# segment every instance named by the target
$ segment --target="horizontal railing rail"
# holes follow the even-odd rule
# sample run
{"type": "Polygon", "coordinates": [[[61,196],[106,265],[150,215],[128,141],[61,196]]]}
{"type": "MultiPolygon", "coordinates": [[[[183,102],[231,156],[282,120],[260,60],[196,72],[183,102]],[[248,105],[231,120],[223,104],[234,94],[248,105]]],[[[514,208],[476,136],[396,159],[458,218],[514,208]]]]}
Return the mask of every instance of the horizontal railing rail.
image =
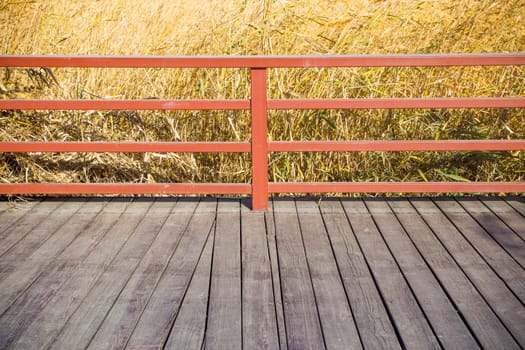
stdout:
{"type": "Polygon", "coordinates": [[[75,67],[98,68],[272,68],[327,67],[384,67],[449,66],[490,66],[523,65],[524,53],[501,53],[499,54],[449,54],[435,55],[431,54],[409,55],[373,55],[299,56],[176,56],[84,56],[21,56],[17,55],[1,56],[0,66],[9,67],[75,67]]]}
{"type": "Polygon", "coordinates": [[[0,183],[0,194],[244,194],[252,194],[252,209],[267,209],[269,193],[322,193],[337,192],[379,193],[390,192],[402,193],[499,192],[525,192],[525,182],[335,182],[330,183],[268,182],[268,155],[272,152],[302,152],[411,151],[498,151],[525,150],[525,140],[415,140],[335,141],[269,141],[267,135],[267,110],[308,109],[406,109],[429,108],[525,108],[525,97],[477,98],[420,98],[350,99],[267,99],[267,69],[272,68],[345,67],[410,67],[491,66],[525,65],[525,53],[506,54],[399,55],[327,56],[269,56],[181,57],[79,56],[0,56],[0,67],[66,67],[89,68],[246,68],[250,70],[250,98],[245,100],[189,100],[167,99],[119,100],[45,100],[23,99],[0,100],[0,110],[249,110],[251,114],[251,140],[247,142],[22,142],[0,142],[0,152],[231,152],[250,153],[252,161],[252,183],[79,183],[71,184],[49,183],[0,183]]]}

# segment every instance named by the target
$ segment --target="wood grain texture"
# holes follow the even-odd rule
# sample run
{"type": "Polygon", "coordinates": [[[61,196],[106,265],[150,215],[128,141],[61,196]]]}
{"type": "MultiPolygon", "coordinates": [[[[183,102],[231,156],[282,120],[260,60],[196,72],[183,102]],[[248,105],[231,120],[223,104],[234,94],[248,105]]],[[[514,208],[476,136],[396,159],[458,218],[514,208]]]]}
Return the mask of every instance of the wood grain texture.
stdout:
{"type": "Polygon", "coordinates": [[[98,201],[90,201],[79,210],[75,216],[82,216],[75,221],[81,225],[83,220],[86,225],[68,247],[46,266],[43,271],[26,292],[13,303],[0,319],[0,348],[8,347],[11,343],[43,308],[65,281],[72,275],[79,264],[95,247],[115,220],[106,220],[100,211],[105,206],[106,202],[98,201]]]}
{"type": "Polygon", "coordinates": [[[384,301],[387,306],[405,347],[423,349],[434,349],[441,347],[409,286],[403,276],[374,223],[370,214],[362,201],[342,201],[343,205],[361,248],[366,257],[384,301]]]}
{"type": "Polygon", "coordinates": [[[51,342],[64,326],[77,309],[98,279],[111,264],[121,249],[132,235],[152,203],[148,201],[135,200],[129,204],[122,214],[112,210],[108,205],[105,209],[110,214],[118,215],[117,220],[95,249],[86,258],[78,267],[73,276],[64,283],[39,314],[35,317],[19,339],[14,343],[13,348],[43,348],[51,342]]]}
{"type": "MultiPolygon", "coordinates": [[[[461,246],[460,234],[447,231],[450,237],[457,237],[455,248],[451,245],[443,246],[444,240],[439,241],[436,236],[438,232],[432,232],[408,201],[389,201],[392,209],[408,234],[453,300],[482,346],[488,348],[516,348],[518,345],[476,288],[476,282],[470,279],[473,275],[478,273],[478,266],[474,265],[470,268],[466,265],[459,267],[454,258],[459,255],[461,250],[471,248],[465,245],[461,246]]],[[[464,255],[464,259],[477,259],[472,255],[464,255]]],[[[445,225],[444,220],[440,225],[445,225]]]]}
{"type": "Polygon", "coordinates": [[[508,197],[510,198],[505,198],[505,202],[513,208],[518,212],[524,217],[525,217],[525,197],[508,197]]]}
{"type": "Polygon", "coordinates": [[[143,258],[102,323],[89,344],[92,349],[123,349],[132,333],[135,326],[173,254],[176,249],[182,235],[184,233],[198,203],[198,199],[191,202],[186,201],[177,203],[163,225],[151,247],[147,250],[143,258]]]}
{"type": "Polygon", "coordinates": [[[459,201],[462,207],[466,209],[473,218],[510,254],[521,266],[525,268],[525,242],[492,212],[474,197],[469,199],[463,199],[459,201]]]}
{"type": "Polygon", "coordinates": [[[214,237],[214,231],[208,238],[203,252],[200,258],[195,271],[176,318],[164,348],[176,350],[181,349],[201,349],[204,342],[206,327],[207,312],[213,251],[214,237]]]}
{"type": "Polygon", "coordinates": [[[361,343],[349,304],[327,235],[322,217],[317,203],[313,200],[302,200],[298,199],[296,204],[301,231],[313,286],[318,310],[325,341],[326,347],[330,349],[362,349],[361,343]]]}
{"type": "Polygon", "coordinates": [[[518,212],[506,202],[500,198],[488,197],[480,197],[479,200],[493,212],[503,221],[523,240],[525,240],[525,218],[518,212]]]}
{"type": "Polygon", "coordinates": [[[241,207],[242,259],[242,309],[243,349],[279,349],[278,328],[275,307],[272,280],[272,274],[266,236],[266,230],[265,213],[260,211],[251,211],[245,202],[241,207]]]}
{"type": "Polygon", "coordinates": [[[324,349],[325,345],[317,309],[315,297],[301,236],[295,203],[291,200],[282,200],[276,199],[273,203],[276,231],[277,250],[279,259],[282,292],[287,336],[288,349],[324,349]]]}
{"type": "Polygon", "coordinates": [[[332,244],[336,259],[355,320],[364,348],[373,349],[387,348],[391,349],[400,348],[400,344],[390,320],[386,309],[370,272],[363,253],[358,244],[340,201],[336,199],[322,199],[320,206],[330,240],[332,244]]]}
{"type": "Polygon", "coordinates": [[[205,349],[242,349],[242,306],[241,267],[240,204],[238,200],[219,200],[217,211],[217,220],[215,232],[215,240],[208,312],[207,329],[205,340],[205,349]]]}
{"type": "Polygon", "coordinates": [[[31,211],[33,207],[37,206],[41,201],[41,199],[34,199],[26,201],[17,201],[11,202],[5,199],[0,199],[0,240],[4,240],[4,231],[14,224],[19,222],[27,213],[31,211]]]}
{"type": "MultiPolygon", "coordinates": [[[[320,202],[309,199],[281,198],[272,200],[267,212],[251,212],[243,199],[224,199],[208,198],[117,198],[45,199],[29,206],[0,231],[0,247],[8,246],[0,258],[0,291],[4,296],[5,309],[0,315],[0,348],[21,349],[48,348],[132,349],[187,348],[266,348],[270,349],[377,348],[523,348],[525,271],[508,245],[511,234],[520,243],[524,217],[519,209],[525,206],[521,197],[465,199],[350,199],[324,198],[320,202]],[[503,232],[503,241],[493,236],[503,232]]],[[[9,214],[0,201],[0,219],[9,214]]]]}
{"type": "Polygon", "coordinates": [[[279,262],[277,250],[276,231],[273,208],[273,200],[270,200],[265,216],[266,222],[266,232],[268,247],[272,276],[275,312],[277,322],[279,341],[279,346],[281,350],[287,350],[287,343],[286,328],[284,316],[283,300],[281,286],[281,280],[279,266],[279,262]]]}
{"type": "Polygon", "coordinates": [[[13,224],[4,229],[0,237],[3,243],[0,247],[0,270],[5,270],[5,261],[14,260],[12,259],[18,255],[16,253],[9,256],[5,256],[13,246],[15,246],[18,242],[23,241],[19,249],[23,249],[24,244],[23,243],[27,235],[33,235],[33,230],[37,229],[39,225],[44,224],[45,219],[59,207],[63,204],[61,201],[46,200],[30,209],[27,214],[15,221],[16,225],[13,224]]]}
{"type": "Polygon", "coordinates": [[[206,242],[212,230],[216,216],[217,200],[204,198],[199,203],[172,257],[139,320],[126,346],[130,349],[155,348],[162,348],[168,337],[174,321],[180,308],[181,303],[185,295],[206,242]]]}
{"type": "Polygon", "coordinates": [[[476,341],[450,301],[434,276],[432,272],[413,244],[394,214],[384,200],[375,200],[371,199],[364,202],[371,213],[384,239],[395,258],[431,325],[442,346],[447,349],[475,349],[480,347],[476,341]]]}
{"type": "MultiPolygon", "coordinates": [[[[525,341],[525,308],[518,298],[509,290],[505,284],[471,245],[445,218],[441,213],[430,215],[427,207],[426,219],[435,223],[432,227],[434,232],[441,242],[478,290],[509,331],[513,334],[515,338],[522,346],[525,341]]],[[[399,208],[400,211],[410,210],[409,205],[404,201],[404,206],[399,208]]],[[[525,276],[522,270],[521,276],[515,276],[519,279],[523,280],[525,276]]],[[[401,214],[408,217],[411,213],[401,214]]],[[[418,225],[417,221],[414,225],[418,225]]]]}
{"type": "MultiPolygon", "coordinates": [[[[525,301],[525,271],[508,252],[483,229],[456,201],[445,199],[435,199],[438,209],[431,202],[419,201],[412,201],[418,210],[427,220],[431,225],[436,233],[443,231],[447,237],[447,231],[463,235],[474,248],[521,301],[523,304],[525,301]]],[[[454,240],[458,237],[452,237],[454,240]]],[[[525,226],[525,218],[523,220],[525,226]]]]}
{"type": "Polygon", "coordinates": [[[50,345],[50,349],[60,349],[82,347],[86,346],[127,283],[130,277],[156,237],[174,205],[173,201],[162,201],[156,200],[152,205],[151,210],[144,215],[144,211],[140,214],[144,218],[137,227],[136,234],[131,237],[103,274],[98,279],[77,309],[69,318],[64,326],[50,345]]]}
{"type": "Polygon", "coordinates": [[[20,242],[17,249],[11,249],[8,254],[3,256],[1,263],[2,268],[8,267],[9,274],[0,281],[0,315],[4,313],[11,304],[19,297],[44,270],[47,265],[78,235],[85,226],[91,217],[85,218],[81,220],[77,218],[72,219],[72,215],[79,210],[84,203],[78,202],[67,203],[70,205],[62,205],[62,210],[51,217],[46,215],[46,219],[42,222],[29,233],[20,242]],[[16,266],[16,270],[12,270],[14,263],[16,266]]]}

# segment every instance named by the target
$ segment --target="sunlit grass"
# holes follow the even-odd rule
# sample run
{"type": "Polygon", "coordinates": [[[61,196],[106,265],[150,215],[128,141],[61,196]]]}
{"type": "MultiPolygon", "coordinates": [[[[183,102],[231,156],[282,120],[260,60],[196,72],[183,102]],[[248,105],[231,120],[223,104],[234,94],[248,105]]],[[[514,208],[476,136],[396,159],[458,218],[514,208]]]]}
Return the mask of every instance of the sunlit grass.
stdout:
{"type": "MultiPolygon", "coordinates": [[[[447,53],[524,52],[525,38],[524,1],[434,1],[387,0],[383,1],[285,1],[225,1],[213,0],[176,2],[154,1],[0,1],[0,54],[197,55],[229,55],[447,53]]],[[[525,67],[450,67],[437,68],[273,69],[269,71],[268,89],[270,98],[492,97],[525,95],[525,67]]],[[[269,113],[269,138],[275,140],[441,139],[525,139],[525,111],[517,109],[454,110],[274,111],[269,113]]],[[[278,181],[523,181],[525,165],[524,152],[465,152],[447,153],[425,152],[370,153],[277,153],[269,155],[270,180],[278,181]]],[[[56,140],[65,141],[88,140],[205,141],[250,140],[249,114],[245,112],[162,112],[158,111],[22,112],[2,111],[0,115],[0,141],[56,140]]],[[[0,98],[189,98],[221,98],[244,99],[249,97],[249,75],[246,70],[232,69],[79,69],[27,70],[10,68],[1,71],[0,98]]],[[[250,161],[248,155],[184,154],[4,154],[0,155],[0,179],[5,182],[43,181],[80,182],[185,182],[246,182],[250,180],[250,161]]]]}

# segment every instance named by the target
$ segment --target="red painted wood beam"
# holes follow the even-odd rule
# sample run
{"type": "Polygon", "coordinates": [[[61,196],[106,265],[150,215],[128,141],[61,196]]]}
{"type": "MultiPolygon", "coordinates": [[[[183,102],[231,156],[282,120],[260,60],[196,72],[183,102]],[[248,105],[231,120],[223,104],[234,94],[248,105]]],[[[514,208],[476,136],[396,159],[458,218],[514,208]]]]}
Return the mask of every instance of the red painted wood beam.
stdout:
{"type": "Polygon", "coordinates": [[[222,183],[218,184],[204,183],[150,183],[146,184],[128,183],[93,183],[87,184],[81,183],[68,184],[46,183],[24,183],[22,184],[0,184],[0,194],[27,194],[114,194],[212,194],[248,194],[252,191],[250,184],[238,183],[222,183]]]}
{"type": "Polygon", "coordinates": [[[252,135],[251,143],[252,147],[251,151],[252,161],[252,210],[266,210],[268,206],[268,152],[267,129],[267,97],[266,80],[267,78],[266,69],[251,69],[251,127],[252,135]]]}
{"type": "Polygon", "coordinates": [[[368,182],[364,183],[356,182],[337,182],[333,183],[303,182],[281,183],[269,182],[269,193],[456,193],[460,192],[469,193],[512,193],[525,192],[525,182],[425,182],[378,182],[374,183],[368,182]]]}
{"type": "Polygon", "coordinates": [[[359,151],[498,151],[525,150],[525,140],[426,140],[404,141],[399,140],[343,141],[270,141],[267,149],[271,152],[305,152],[340,151],[352,152],[359,151]]]}
{"type": "Polygon", "coordinates": [[[0,152],[12,152],[16,153],[25,152],[215,152],[250,152],[250,142],[0,142],[0,152]]]}
{"type": "Polygon", "coordinates": [[[356,55],[318,56],[216,56],[212,57],[200,56],[35,56],[4,55],[0,56],[0,67],[87,67],[110,68],[286,68],[309,67],[375,67],[404,66],[450,66],[521,65],[525,64],[525,53],[497,53],[495,54],[446,54],[402,55],[356,55]]]}
{"type": "MultiPolygon", "coordinates": [[[[381,151],[500,151],[525,150],[525,140],[423,140],[411,141],[385,140],[362,141],[269,141],[268,146],[268,152],[332,152],[381,151]]],[[[251,152],[251,144],[247,142],[0,142],[0,152],[11,152],[15,153],[28,152],[176,152],[220,152],[247,153],[251,152]]]]}
{"type": "Polygon", "coordinates": [[[0,100],[0,110],[248,110],[250,107],[250,100],[166,100],[156,99],[134,100],[37,100],[33,99],[19,100],[14,99],[10,100],[0,100]]]}
{"type": "Polygon", "coordinates": [[[297,109],[384,109],[437,108],[521,108],[525,107],[525,98],[521,97],[508,97],[504,98],[396,98],[374,99],[287,99],[279,100],[273,99],[268,101],[268,108],[276,110],[297,109]]]}
{"type": "MultiPolygon", "coordinates": [[[[268,100],[268,109],[278,110],[295,109],[386,109],[437,108],[525,108],[525,98],[519,97],[508,97],[506,98],[442,98],[428,99],[406,98],[372,99],[294,99],[280,100],[272,99],[268,100]]],[[[250,100],[244,100],[36,100],[32,99],[22,100],[0,100],[0,110],[246,110],[250,109],[250,100]]]]}

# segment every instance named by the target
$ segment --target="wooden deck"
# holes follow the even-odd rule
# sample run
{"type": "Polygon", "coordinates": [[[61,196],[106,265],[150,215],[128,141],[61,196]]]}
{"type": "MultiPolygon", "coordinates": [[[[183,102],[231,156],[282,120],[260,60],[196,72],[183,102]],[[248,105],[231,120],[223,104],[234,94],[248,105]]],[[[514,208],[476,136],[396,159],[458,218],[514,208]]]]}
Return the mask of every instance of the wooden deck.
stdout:
{"type": "Polygon", "coordinates": [[[385,199],[275,199],[269,212],[251,212],[240,199],[185,198],[175,199],[49,199],[13,205],[0,200],[0,348],[50,349],[113,348],[146,349],[166,348],[171,349],[327,349],[435,348],[458,349],[485,348],[517,349],[525,347],[525,201],[523,197],[505,198],[385,199]]]}

